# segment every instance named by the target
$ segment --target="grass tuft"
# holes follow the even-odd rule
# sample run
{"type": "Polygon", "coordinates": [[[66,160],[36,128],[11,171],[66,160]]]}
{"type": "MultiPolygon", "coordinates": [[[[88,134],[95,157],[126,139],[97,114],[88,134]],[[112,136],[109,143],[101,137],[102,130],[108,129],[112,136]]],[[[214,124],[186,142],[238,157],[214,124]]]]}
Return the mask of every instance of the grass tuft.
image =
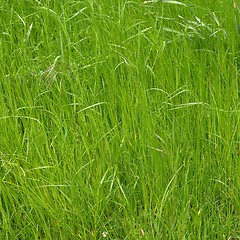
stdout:
{"type": "Polygon", "coordinates": [[[0,137],[0,239],[196,239],[236,239],[240,238],[239,217],[240,208],[239,199],[240,144],[239,125],[239,44],[238,40],[239,24],[239,7],[236,0],[233,5],[223,1],[206,4],[201,1],[117,1],[101,0],[65,1],[11,1],[3,0],[0,4],[0,137]]]}

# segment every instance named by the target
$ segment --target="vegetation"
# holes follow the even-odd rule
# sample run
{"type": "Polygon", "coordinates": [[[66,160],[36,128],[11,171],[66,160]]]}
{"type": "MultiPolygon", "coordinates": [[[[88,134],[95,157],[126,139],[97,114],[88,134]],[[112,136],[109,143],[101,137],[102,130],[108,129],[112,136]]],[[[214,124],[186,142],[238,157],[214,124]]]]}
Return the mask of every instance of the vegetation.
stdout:
{"type": "Polygon", "coordinates": [[[168,0],[132,1],[120,0],[44,1],[2,0],[0,4],[0,161],[1,165],[0,184],[0,239],[130,239],[240,239],[240,219],[240,112],[239,89],[239,62],[238,15],[237,1],[195,1],[185,0],[181,2],[168,0]]]}

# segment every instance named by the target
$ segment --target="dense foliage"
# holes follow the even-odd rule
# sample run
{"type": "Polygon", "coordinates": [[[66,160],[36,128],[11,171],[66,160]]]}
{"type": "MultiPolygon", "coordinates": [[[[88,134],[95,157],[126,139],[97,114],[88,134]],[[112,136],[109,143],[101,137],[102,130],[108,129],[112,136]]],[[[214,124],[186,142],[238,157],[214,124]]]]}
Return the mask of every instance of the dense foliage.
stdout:
{"type": "Polygon", "coordinates": [[[240,156],[239,47],[239,40],[236,28],[238,12],[231,1],[177,1],[162,1],[90,0],[74,1],[60,0],[56,1],[2,0],[0,6],[0,162],[0,239],[130,239],[221,239],[240,238],[240,214],[239,188],[240,156]]]}

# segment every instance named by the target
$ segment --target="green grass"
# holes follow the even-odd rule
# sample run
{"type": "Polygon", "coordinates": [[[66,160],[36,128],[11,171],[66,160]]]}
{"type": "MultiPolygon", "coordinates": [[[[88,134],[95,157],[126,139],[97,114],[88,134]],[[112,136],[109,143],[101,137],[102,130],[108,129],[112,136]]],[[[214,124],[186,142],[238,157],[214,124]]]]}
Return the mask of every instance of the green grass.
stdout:
{"type": "Polygon", "coordinates": [[[174,1],[129,1],[123,0],[43,1],[3,0],[0,4],[0,141],[0,239],[87,239],[240,239],[240,189],[240,128],[239,73],[240,52],[235,20],[236,13],[232,2],[183,1],[181,5],[174,1]]]}

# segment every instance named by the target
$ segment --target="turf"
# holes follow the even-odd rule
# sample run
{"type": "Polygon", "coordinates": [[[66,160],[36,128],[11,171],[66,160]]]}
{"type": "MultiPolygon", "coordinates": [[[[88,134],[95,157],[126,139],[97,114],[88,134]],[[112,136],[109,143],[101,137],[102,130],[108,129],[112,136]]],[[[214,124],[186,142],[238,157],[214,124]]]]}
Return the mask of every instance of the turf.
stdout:
{"type": "Polygon", "coordinates": [[[219,1],[217,5],[214,1],[130,1],[122,0],[44,1],[3,0],[0,4],[0,175],[0,239],[87,239],[240,239],[240,191],[240,142],[239,59],[238,12],[231,1],[219,1]]]}

